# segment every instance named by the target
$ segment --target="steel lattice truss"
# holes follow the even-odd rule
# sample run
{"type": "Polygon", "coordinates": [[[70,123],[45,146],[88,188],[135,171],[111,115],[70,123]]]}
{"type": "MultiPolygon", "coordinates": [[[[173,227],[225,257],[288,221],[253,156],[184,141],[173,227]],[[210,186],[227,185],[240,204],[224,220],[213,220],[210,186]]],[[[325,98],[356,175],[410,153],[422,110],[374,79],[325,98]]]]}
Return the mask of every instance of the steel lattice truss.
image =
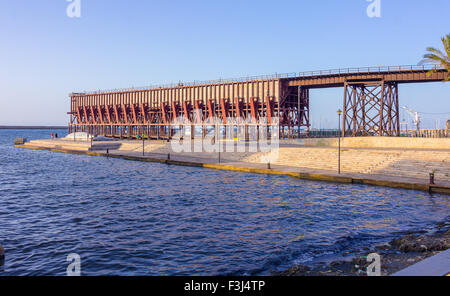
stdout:
{"type": "Polygon", "coordinates": [[[399,117],[398,84],[393,82],[376,81],[374,82],[347,82],[345,85],[344,106],[343,129],[344,136],[396,136],[400,135],[399,117]]]}

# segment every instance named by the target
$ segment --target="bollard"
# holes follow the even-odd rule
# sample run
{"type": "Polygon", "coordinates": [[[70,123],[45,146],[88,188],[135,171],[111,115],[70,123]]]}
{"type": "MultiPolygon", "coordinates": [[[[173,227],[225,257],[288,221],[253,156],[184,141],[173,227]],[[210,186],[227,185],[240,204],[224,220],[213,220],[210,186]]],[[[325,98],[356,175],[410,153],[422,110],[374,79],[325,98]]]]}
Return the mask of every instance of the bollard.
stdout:
{"type": "Polygon", "coordinates": [[[434,185],[435,184],[434,179],[434,172],[429,174],[430,179],[429,183],[430,181],[430,185],[434,185]]]}

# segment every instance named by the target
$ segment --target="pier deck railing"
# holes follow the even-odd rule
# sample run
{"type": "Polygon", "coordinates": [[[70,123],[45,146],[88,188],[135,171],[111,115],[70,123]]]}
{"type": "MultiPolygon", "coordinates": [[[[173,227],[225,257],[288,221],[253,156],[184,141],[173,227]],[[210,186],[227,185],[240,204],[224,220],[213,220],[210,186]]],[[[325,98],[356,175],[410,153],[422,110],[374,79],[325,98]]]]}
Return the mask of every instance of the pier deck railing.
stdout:
{"type": "Polygon", "coordinates": [[[221,79],[201,81],[182,82],[157,85],[152,85],[141,87],[136,87],[116,89],[90,91],[76,92],[69,94],[95,94],[128,91],[177,87],[183,86],[202,85],[237,82],[261,80],[280,79],[300,77],[310,77],[332,75],[343,75],[363,73],[387,73],[411,71],[420,71],[443,70],[443,67],[439,65],[429,64],[425,64],[423,65],[413,65],[393,66],[363,67],[322,70],[300,72],[282,73],[277,73],[268,75],[248,76],[237,78],[221,79]]]}

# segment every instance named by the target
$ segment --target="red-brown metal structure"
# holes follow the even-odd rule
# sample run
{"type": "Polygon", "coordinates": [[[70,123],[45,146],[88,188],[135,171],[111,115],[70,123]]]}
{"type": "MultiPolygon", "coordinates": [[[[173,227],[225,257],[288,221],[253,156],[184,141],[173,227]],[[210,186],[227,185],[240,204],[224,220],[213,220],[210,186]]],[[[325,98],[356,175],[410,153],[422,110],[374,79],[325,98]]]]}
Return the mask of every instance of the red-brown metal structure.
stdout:
{"type": "Polygon", "coordinates": [[[398,92],[398,82],[372,81],[374,82],[345,82],[343,128],[343,134],[353,136],[368,136],[372,135],[387,136],[400,136],[400,130],[398,92]]]}
{"type": "Polygon", "coordinates": [[[447,75],[446,71],[436,66],[399,66],[391,67],[357,68],[283,74],[227,80],[209,81],[201,83],[180,84],[138,89],[103,91],[71,94],[71,104],[69,132],[77,132],[81,131],[96,135],[131,138],[143,134],[151,138],[169,138],[173,136],[174,130],[180,124],[173,124],[174,120],[180,117],[188,119],[195,125],[207,126],[213,123],[205,118],[220,117],[225,125],[230,118],[246,118],[245,125],[260,125],[259,119],[265,117],[270,125],[274,118],[279,118],[279,135],[283,138],[290,138],[302,135],[307,135],[310,127],[309,106],[309,89],[336,87],[344,87],[343,135],[348,136],[364,136],[368,135],[395,136],[400,135],[399,118],[398,85],[402,83],[413,83],[442,81],[447,75]],[[436,69],[435,74],[427,74],[432,69],[436,69]]]}

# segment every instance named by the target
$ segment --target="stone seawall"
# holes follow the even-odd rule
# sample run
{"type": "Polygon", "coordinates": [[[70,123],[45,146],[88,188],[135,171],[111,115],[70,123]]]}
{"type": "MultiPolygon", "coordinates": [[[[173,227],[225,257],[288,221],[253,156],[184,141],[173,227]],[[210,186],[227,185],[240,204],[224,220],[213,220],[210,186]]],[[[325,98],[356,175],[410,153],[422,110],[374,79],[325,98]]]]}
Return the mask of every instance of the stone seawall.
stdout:
{"type": "MultiPolygon", "coordinates": [[[[378,148],[385,149],[383,148],[404,149],[425,149],[450,150],[450,138],[419,138],[397,137],[347,137],[345,138],[341,138],[341,147],[356,148],[378,148]]],[[[320,138],[318,139],[302,139],[291,141],[307,147],[338,147],[338,138],[320,138]]]]}
{"type": "Polygon", "coordinates": [[[95,143],[92,147],[87,141],[83,143],[57,140],[35,140],[16,147],[59,152],[111,157],[140,161],[164,163],[171,165],[195,166],[208,168],[252,173],[285,175],[301,179],[356,184],[361,184],[419,190],[431,192],[450,194],[450,151],[440,149],[430,150],[396,150],[353,148],[343,149],[341,157],[341,174],[337,174],[337,153],[335,148],[311,147],[296,146],[292,147],[279,147],[278,152],[278,158],[268,163],[264,153],[235,152],[225,153],[187,152],[175,153],[171,150],[170,143],[153,141],[145,141],[145,148],[140,141],[116,141],[95,143]],[[429,184],[429,172],[435,172],[435,184],[429,184]]]}

